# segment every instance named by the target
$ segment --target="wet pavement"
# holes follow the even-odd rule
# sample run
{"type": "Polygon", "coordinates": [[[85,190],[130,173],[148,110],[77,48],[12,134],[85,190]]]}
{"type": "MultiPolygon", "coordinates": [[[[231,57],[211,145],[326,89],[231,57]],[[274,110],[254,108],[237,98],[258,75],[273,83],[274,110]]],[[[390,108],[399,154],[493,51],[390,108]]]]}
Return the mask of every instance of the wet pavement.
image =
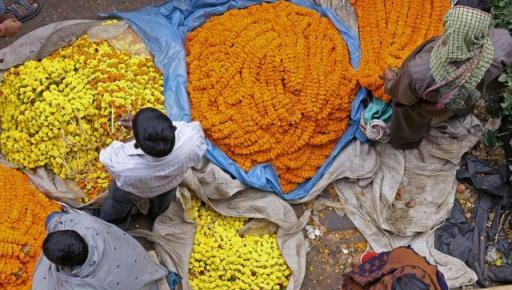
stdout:
{"type": "MultiPolygon", "coordinates": [[[[317,222],[311,220],[310,229],[316,230],[319,234],[313,239],[308,239],[310,250],[307,255],[307,270],[302,289],[307,290],[334,290],[341,289],[341,283],[342,273],[350,268],[350,264],[353,256],[364,251],[366,247],[366,242],[347,217],[338,215],[333,209],[327,207],[317,212],[317,222]]],[[[155,5],[165,2],[156,0],[110,0],[106,1],[92,0],[45,0],[43,9],[40,15],[24,25],[23,29],[13,38],[0,39],[0,49],[5,47],[23,35],[37,28],[54,22],[75,19],[99,19],[98,12],[109,12],[117,9],[122,11],[133,10],[149,5],[155,5]]],[[[138,215],[133,220],[132,229],[151,229],[151,222],[145,217],[138,215]]],[[[311,204],[294,206],[299,215],[307,208],[311,208],[311,204]]],[[[150,242],[140,240],[147,249],[153,248],[150,242]]],[[[331,194],[326,193],[325,196],[335,197],[331,194]]],[[[8,5],[11,1],[6,1],[8,5]]]]}

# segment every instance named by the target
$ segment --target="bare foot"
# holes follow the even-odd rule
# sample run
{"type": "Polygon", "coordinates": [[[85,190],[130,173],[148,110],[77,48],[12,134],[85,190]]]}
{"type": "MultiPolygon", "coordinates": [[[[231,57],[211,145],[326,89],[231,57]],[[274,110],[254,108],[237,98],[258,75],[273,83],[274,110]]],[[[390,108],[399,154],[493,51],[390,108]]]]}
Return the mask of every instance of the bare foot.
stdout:
{"type": "Polygon", "coordinates": [[[11,37],[15,35],[21,28],[22,27],[22,23],[15,19],[10,18],[1,23],[0,24],[0,37],[11,37]]]}

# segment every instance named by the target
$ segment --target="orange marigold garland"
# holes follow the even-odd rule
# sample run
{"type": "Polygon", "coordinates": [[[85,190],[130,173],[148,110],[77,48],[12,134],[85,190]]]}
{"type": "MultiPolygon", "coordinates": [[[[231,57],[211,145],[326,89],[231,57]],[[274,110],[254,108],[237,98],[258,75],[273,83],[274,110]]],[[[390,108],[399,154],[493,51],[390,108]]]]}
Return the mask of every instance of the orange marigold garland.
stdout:
{"type": "Polygon", "coordinates": [[[0,289],[7,290],[27,290],[31,289],[31,279],[34,268],[41,251],[42,242],[45,236],[45,228],[44,223],[46,216],[50,213],[59,209],[58,205],[50,201],[41,193],[34,188],[30,183],[27,176],[16,170],[0,166],[0,285],[0,289]]]}
{"type": "Polygon", "coordinates": [[[386,101],[390,100],[388,96],[384,94],[384,85],[381,78],[386,68],[399,68],[407,56],[419,45],[424,41],[434,36],[442,34],[444,16],[451,6],[450,0],[352,0],[352,4],[356,10],[358,21],[362,53],[362,57],[357,76],[360,84],[372,91],[374,95],[386,101]]]}
{"type": "Polygon", "coordinates": [[[300,183],[312,177],[328,156],[348,126],[351,103],[358,87],[350,62],[347,48],[339,33],[330,21],[311,10],[286,2],[256,5],[245,9],[231,10],[221,16],[213,17],[187,37],[188,86],[193,118],[201,122],[209,139],[246,170],[257,164],[270,162],[277,171],[284,192],[290,192],[300,183]]]}

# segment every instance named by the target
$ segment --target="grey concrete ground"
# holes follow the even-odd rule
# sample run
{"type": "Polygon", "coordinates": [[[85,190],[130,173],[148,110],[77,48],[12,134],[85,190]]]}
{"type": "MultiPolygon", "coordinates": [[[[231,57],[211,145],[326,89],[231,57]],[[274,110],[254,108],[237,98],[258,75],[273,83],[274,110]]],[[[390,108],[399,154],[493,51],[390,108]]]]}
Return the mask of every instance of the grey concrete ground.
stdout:
{"type": "MultiPolygon", "coordinates": [[[[24,24],[24,26],[20,32],[13,38],[8,38],[0,39],[0,48],[3,48],[11,43],[16,39],[37,28],[54,22],[66,20],[79,19],[94,19],[98,18],[98,13],[103,12],[110,12],[117,9],[122,11],[133,10],[149,5],[154,5],[163,3],[163,0],[42,0],[43,4],[43,9],[40,14],[34,19],[24,24]]],[[[3,0],[7,5],[10,4],[12,0],[3,0]]]]}
{"type": "MultiPolygon", "coordinates": [[[[319,227],[322,231],[322,235],[318,238],[310,241],[311,250],[307,257],[308,263],[306,277],[302,289],[307,290],[334,290],[341,289],[341,275],[348,267],[353,255],[364,250],[366,246],[364,239],[355,229],[347,217],[339,217],[334,211],[327,209],[320,212],[320,223],[319,227]]],[[[116,9],[124,11],[137,9],[149,5],[159,4],[165,2],[160,0],[89,0],[43,0],[44,9],[38,17],[25,24],[21,32],[14,38],[0,39],[0,48],[4,48],[16,39],[37,28],[58,21],[76,19],[96,19],[99,12],[109,12],[116,9]]],[[[151,226],[151,222],[139,214],[133,221],[133,229],[142,228],[148,230],[151,226]]],[[[151,242],[141,241],[146,248],[152,248],[151,242]]],[[[300,215],[305,206],[294,206],[300,215]]],[[[11,2],[7,0],[7,5],[11,2]]]]}

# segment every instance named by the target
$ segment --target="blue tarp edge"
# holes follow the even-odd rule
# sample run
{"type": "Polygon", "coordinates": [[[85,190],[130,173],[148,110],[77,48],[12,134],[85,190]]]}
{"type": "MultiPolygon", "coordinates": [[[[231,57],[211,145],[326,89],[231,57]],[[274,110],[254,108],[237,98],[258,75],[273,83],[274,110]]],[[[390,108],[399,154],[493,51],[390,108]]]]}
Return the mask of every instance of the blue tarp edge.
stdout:
{"type": "MultiPolygon", "coordinates": [[[[184,46],[185,37],[191,31],[205,22],[209,17],[222,14],[230,9],[243,8],[256,4],[275,1],[245,0],[178,0],[155,6],[149,6],[136,11],[128,12],[113,12],[107,16],[123,18],[140,35],[148,48],[154,56],[156,65],[164,75],[164,85],[165,107],[171,119],[177,121],[191,121],[188,95],[186,89],[187,81],[186,54],[184,46]]],[[[254,167],[247,173],[243,170],[221,150],[208,140],[206,157],[237,179],[249,186],[260,190],[273,192],[289,202],[304,198],[330,167],[338,154],[356,138],[365,143],[366,138],[359,128],[359,120],[364,110],[363,101],[369,94],[363,87],[357,93],[352,105],[350,121],[348,128],[330,155],[312,178],[301,184],[294,190],[286,194],[282,192],[276,172],[270,164],[261,164],[254,167]]],[[[341,21],[332,10],[317,5],[307,0],[291,0],[296,4],[316,11],[329,18],[340,32],[346,43],[350,54],[350,60],[354,68],[358,69],[361,53],[359,40],[346,24],[341,21]]]]}

